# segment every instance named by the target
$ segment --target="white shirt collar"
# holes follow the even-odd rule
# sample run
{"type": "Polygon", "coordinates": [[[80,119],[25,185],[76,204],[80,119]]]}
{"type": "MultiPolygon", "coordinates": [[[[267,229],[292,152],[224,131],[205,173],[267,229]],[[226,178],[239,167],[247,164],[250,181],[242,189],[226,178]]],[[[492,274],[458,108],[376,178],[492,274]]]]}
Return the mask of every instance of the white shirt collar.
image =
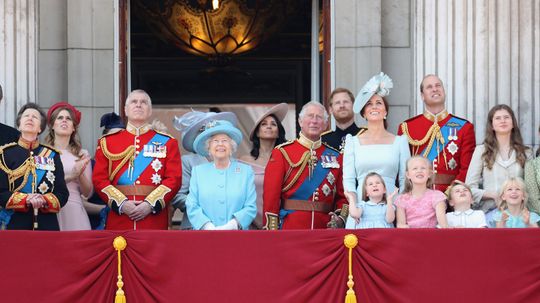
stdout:
{"type": "Polygon", "coordinates": [[[452,213],[456,216],[460,216],[463,215],[463,214],[468,216],[472,214],[474,211],[473,209],[469,209],[465,211],[455,211],[452,213]]]}

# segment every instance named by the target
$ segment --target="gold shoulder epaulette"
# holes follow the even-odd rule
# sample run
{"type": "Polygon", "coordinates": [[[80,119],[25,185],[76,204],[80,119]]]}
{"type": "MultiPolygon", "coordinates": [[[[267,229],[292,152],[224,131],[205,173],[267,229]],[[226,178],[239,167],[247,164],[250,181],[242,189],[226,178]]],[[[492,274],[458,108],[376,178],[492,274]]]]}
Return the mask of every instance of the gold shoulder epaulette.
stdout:
{"type": "Polygon", "coordinates": [[[274,147],[277,149],[279,149],[283,147],[291,144],[294,143],[294,140],[290,140],[288,141],[287,141],[283,143],[276,146],[274,147]]]}
{"type": "Polygon", "coordinates": [[[170,138],[174,138],[173,139],[175,138],[170,134],[165,132],[154,130],[156,133],[166,136],[170,138]]]}
{"type": "Polygon", "coordinates": [[[47,144],[41,143],[40,144],[45,147],[46,147],[59,154],[61,154],[61,152],[55,148],[47,144]]]}
{"type": "Polygon", "coordinates": [[[17,145],[17,142],[13,142],[5,144],[1,146],[0,147],[0,153],[3,153],[3,150],[9,147],[17,145]]]}
{"type": "Polygon", "coordinates": [[[123,130],[119,130],[121,131],[110,132],[101,136],[100,139],[105,137],[112,136],[112,135],[121,133],[123,130]]]}
{"type": "Polygon", "coordinates": [[[328,134],[334,131],[330,130],[332,129],[326,131],[322,133],[321,132],[321,136],[328,134]]]}
{"type": "Polygon", "coordinates": [[[326,142],[322,142],[323,145],[330,149],[335,151],[339,153],[341,153],[341,152],[328,144],[326,142]]]}

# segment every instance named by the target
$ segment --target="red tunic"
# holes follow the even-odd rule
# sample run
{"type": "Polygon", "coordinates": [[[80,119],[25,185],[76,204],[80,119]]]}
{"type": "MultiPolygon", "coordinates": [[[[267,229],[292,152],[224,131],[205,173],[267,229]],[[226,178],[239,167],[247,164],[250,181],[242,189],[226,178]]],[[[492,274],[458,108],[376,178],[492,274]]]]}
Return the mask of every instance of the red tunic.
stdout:
{"type": "Polygon", "coordinates": [[[346,201],[343,191],[342,176],[342,155],[333,149],[317,142],[313,142],[302,136],[299,139],[279,146],[274,149],[265,170],[263,202],[263,225],[267,223],[267,214],[281,216],[281,229],[297,229],[326,228],[330,218],[327,212],[340,209],[346,201]],[[310,151],[310,144],[314,145],[314,158],[320,167],[315,168],[311,179],[309,179],[310,169],[310,164],[308,160],[310,151]],[[294,200],[304,206],[308,206],[318,210],[313,211],[288,209],[285,206],[294,206],[285,200],[294,200]],[[311,181],[313,190],[300,190],[303,183],[311,181]]]}
{"type": "Polygon", "coordinates": [[[168,135],[155,132],[147,125],[139,128],[139,136],[136,129],[129,124],[126,130],[102,137],[99,141],[95,156],[96,161],[93,173],[93,182],[95,190],[104,201],[108,201],[111,211],[108,216],[105,229],[168,229],[168,204],[178,191],[181,184],[181,167],[180,154],[177,140],[168,135]],[[153,206],[153,212],[145,218],[135,223],[126,215],[120,213],[119,208],[122,202],[133,203],[127,200],[148,201],[153,206]]]}
{"type": "Polygon", "coordinates": [[[450,183],[455,179],[465,182],[467,171],[476,145],[474,129],[473,125],[467,120],[451,115],[446,110],[435,116],[426,111],[422,114],[409,119],[402,123],[398,129],[398,135],[406,134],[409,140],[409,144],[411,151],[411,155],[423,155],[430,159],[434,165],[435,179],[435,188],[444,192],[450,183]],[[438,127],[434,127],[434,120],[438,120],[438,127]],[[415,140],[414,144],[410,143],[415,140]]]}

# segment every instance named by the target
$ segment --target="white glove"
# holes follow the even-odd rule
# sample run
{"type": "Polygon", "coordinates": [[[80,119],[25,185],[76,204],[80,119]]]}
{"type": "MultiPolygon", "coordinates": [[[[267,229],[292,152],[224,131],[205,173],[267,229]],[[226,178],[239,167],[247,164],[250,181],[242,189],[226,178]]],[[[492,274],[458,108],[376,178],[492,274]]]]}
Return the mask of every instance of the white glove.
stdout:
{"type": "Polygon", "coordinates": [[[218,226],[214,229],[219,230],[237,230],[239,229],[239,225],[236,219],[233,218],[225,224],[220,226],[218,226]]]}
{"type": "Polygon", "coordinates": [[[208,223],[205,223],[201,229],[204,230],[216,230],[216,226],[211,222],[206,222],[208,223]]]}

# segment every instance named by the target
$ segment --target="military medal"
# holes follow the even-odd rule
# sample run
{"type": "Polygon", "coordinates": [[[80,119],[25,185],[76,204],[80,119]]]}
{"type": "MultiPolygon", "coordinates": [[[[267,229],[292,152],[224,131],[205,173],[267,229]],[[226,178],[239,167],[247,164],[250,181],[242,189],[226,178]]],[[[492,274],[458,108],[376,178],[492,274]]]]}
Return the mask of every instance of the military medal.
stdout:
{"type": "Polygon", "coordinates": [[[458,150],[459,148],[457,144],[453,141],[448,144],[447,148],[450,153],[450,154],[454,155],[458,150]]]}
{"type": "Polygon", "coordinates": [[[333,172],[329,172],[326,177],[326,178],[330,185],[333,185],[335,181],[335,176],[331,173],[333,172]]]}
{"type": "Polygon", "coordinates": [[[453,170],[457,167],[457,163],[453,157],[448,163],[449,168],[452,170],[453,170]]]}
{"type": "Polygon", "coordinates": [[[49,188],[49,186],[44,182],[43,182],[39,185],[38,190],[39,190],[41,194],[43,194],[47,193],[47,192],[49,188]]]}
{"type": "Polygon", "coordinates": [[[459,139],[458,138],[457,133],[457,129],[455,127],[451,127],[450,129],[449,127],[449,131],[448,140],[450,141],[459,139]]]}
{"type": "Polygon", "coordinates": [[[55,169],[54,159],[52,158],[45,157],[41,156],[34,156],[34,162],[36,166],[36,169],[51,171],[54,171],[55,169]]]}
{"type": "Polygon", "coordinates": [[[151,146],[150,144],[144,145],[143,150],[143,156],[146,157],[161,158],[165,158],[166,156],[166,146],[165,146],[160,142],[152,142],[151,146]]]}
{"type": "Polygon", "coordinates": [[[162,179],[160,175],[156,173],[154,173],[151,178],[153,184],[159,185],[160,184],[162,179]]]}
{"type": "Polygon", "coordinates": [[[322,188],[322,191],[325,196],[328,196],[329,195],[331,191],[330,187],[326,184],[324,184],[322,188]]]}
{"type": "Polygon", "coordinates": [[[52,184],[54,184],[55,180],[55,176],[54,173],[53,173],[50,171],[48,171],[46,175],[47,180],[52,184]]]}
{"type": "Polygon", "coordinates": [[[159,159],[155,159],[153,160],[151,165],[155,172],[158,172],[163,166],[160,160],[159,159]]]}
{"type": "Polygon", "coordinates": [[[321,164],[323,168],[339,168],[340,166],[337,160],[337,157],[333,155],[325,155],[321,156],[322,163],[321,164]]]}

